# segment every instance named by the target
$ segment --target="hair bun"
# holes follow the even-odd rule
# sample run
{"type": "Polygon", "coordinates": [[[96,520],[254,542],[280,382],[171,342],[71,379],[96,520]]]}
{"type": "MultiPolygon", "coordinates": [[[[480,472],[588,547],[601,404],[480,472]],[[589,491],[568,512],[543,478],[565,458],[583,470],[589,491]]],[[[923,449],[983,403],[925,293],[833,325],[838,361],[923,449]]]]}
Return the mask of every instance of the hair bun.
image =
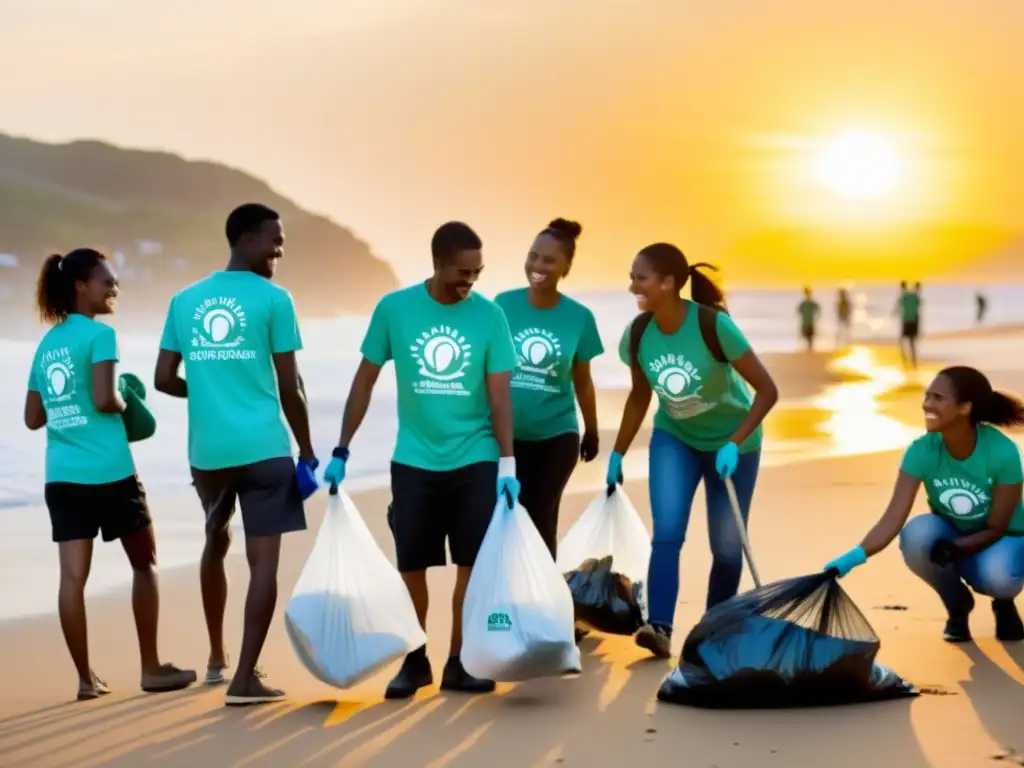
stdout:
{"type": "Polygon", "coordinates": [[[582,231],[582,226],[577,222],[561,218],[557,218],[549,223],[548,228],[553,231],[565,235],[573,240],[577,240],[582,231]]]}

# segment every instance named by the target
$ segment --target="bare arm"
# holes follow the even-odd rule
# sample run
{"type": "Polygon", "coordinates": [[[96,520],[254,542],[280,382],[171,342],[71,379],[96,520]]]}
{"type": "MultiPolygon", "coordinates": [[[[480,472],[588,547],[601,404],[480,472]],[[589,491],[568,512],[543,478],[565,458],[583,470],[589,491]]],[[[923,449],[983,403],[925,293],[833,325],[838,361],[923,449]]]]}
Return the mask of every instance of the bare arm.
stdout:
{"type": "Polygon", "coordinates": [[[339,445],[348,448],[364,418],[371,401],[372,393],[382,367],[375,364],[364,357],[361,361],[352,382],[345,408],[339,441],[339,445]]]}
{"type": "Polygon", "coordinates": [[[883,550],[893,541],[903,528],[911,512],[921,481],[906,472],[900,471],[889,503],[882,517],[863,539],[861,546],[869,557],[883,550]]]}
{"type": "Polygon", "coordinates": [[[589,362],[576,361],[573,365],[572,373],[576,397],[579,403],[583,418],[585,432],[597,434],[598,430],[596,395],[589,362]]]}
{"type": "Polygon", "coordinates": [[[45,426],[47,422],[47,417],[40,393],[31,389],[27,391],[24,412],[24,419],[26,427],[30,430],[37,430],[45,426]]]}
{"type": "Polygon", "coordinates": [[[92,387],[92,398],[94,406],[100,413],[113,414],[123,413],[126,408],[126,404],[118,390],[117,384],[116,361],[107,360],[93,364],[91,369],[92,387]]]}
{"type": "Polygon", "coordinates": [[[613,450],[618,453],[624,455],[629,448],[645,418],[651,401],[652,391],[649,383],[642,371],[635,366],[630,366],[632,381],[631,389],[625,403],[620,425],[613,450]]]}
{"type": "Polygon", "coordinates": [[[309,460],[315,456],[311,442],[307,404],[300,384],[296,360],[294,351],[273,354],[273,360],[277,375],[279,393],[283,411],[298,445],[300,458],[309,460]]]}
{"type": "Polygon", "coordinates": [[[179,367],[182,360],[181,354],[164,349],[160,349],[158,355],[155,371],[154,384],[156,390],[171,396],[181,398],[187,398],[188,394],[187,383],[179,375],[179,367]]]}
{"type": "Polygon", "coordinates": [[[1011,519],[1022,498],[1023,483],[994,485],[990,510],[985,529],[957,539],[954,543],[965,555],[973,555],[993,544],[1006,534],[1011,519]]]}
{"type": "Polygon", "coordinates": [[[730,438],[731,442],[740,445],[753,433],[778,401],[778,389],[773,379],[753,350],[749,350],[732,362],[732,366],[750,385],[754,390],[755,394],[751,407],[745,418],[730,438]]]}
{"type": "Polygon", "coordinates": [[[513,424],[510,388],[511,372],[487,374],[487,388],[491,411],[492,427],[498,444],[501,457],[510,457],[514,456],[513,441],[513,424]]]}

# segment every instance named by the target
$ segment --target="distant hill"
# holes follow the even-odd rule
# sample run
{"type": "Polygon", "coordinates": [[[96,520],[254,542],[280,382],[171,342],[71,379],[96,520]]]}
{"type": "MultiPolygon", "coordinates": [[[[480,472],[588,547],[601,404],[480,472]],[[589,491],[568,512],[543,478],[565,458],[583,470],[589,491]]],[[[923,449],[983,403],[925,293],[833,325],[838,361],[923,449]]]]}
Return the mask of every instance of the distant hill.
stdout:
{"type": "Polygon", "coordinates": [[[123,149],[97,141],[50,144],[0,134],[0,282],[7,285],[5,303],[27,296],[24,287],[34,281],[39,263],[46,254],[83,246],[95,247],[118,259],[124,289],[122,310],[159,308],[175,290],[225,264],[228,249],[223,233],[224,218],[233,207],[244,202],[262,202],[280,212],[286,228],[286,252],[276,279],[292,291],[303,315],[328,315],[367,311],[381,294],[399,285],[390,266],[373,255],[368,245],[330,219],[307,212],[252,175],[212,162],[188,161],[171,153],[123,149]],[[17,257],[18,267],[12,266],[11,254],[17,257]]]}
{"type": "MultiPolygon", "coordinates": [[[[887,229],[779,229],[759,232],[740,240],[729,251],[730,277],[737,282],[769,284],[776,283],[839,281],[847,279],[912,280],[953,280],[992,260],[989,254],[1000,253],[1021,236],[1011,231],[982,226],[949,224],[909,226],[887,229]]],[[[1009,257],[1000,260],[1001,279],[1024,280],[1024,262],[1018,260],[1015,269],[1009,257]]]]}

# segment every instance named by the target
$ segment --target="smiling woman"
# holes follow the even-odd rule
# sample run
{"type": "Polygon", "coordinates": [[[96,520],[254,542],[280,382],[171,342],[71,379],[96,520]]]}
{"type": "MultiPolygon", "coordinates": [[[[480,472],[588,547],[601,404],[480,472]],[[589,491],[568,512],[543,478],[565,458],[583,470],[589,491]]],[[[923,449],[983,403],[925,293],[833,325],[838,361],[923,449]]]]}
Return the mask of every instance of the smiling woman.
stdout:
{"type": "Polygon", "coordinates": [[[899,158],[891,143],[880,135],[862,132],[852,132],[838,136],[827,143],[818,158],[816,171],[818,179],[824,186],[845,197],[867,199],[880,197],[891,191],[899,181],[900,171],[899,158]]]}

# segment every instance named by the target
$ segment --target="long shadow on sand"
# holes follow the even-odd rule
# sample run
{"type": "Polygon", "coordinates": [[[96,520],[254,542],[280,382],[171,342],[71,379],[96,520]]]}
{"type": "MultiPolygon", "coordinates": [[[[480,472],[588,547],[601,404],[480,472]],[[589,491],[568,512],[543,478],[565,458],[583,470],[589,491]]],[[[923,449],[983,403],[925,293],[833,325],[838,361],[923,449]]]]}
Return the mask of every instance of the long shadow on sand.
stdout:
{"type": "Polygon", "coordinates": [[[987,654],[983,649],[972,645],[964,646],[962,650],[973,663],[970,679],[961,683],[965,693],[969,697],[979,719],[994,740],[998,742],[1005,751],[1004,757],[1008,760],[1015,755],[1010,764],[1024,765],[1024,729],[1021,722],[1021,714],[1024,710],[1024,643],[1002,644],[994,643],[987,654]]]}

